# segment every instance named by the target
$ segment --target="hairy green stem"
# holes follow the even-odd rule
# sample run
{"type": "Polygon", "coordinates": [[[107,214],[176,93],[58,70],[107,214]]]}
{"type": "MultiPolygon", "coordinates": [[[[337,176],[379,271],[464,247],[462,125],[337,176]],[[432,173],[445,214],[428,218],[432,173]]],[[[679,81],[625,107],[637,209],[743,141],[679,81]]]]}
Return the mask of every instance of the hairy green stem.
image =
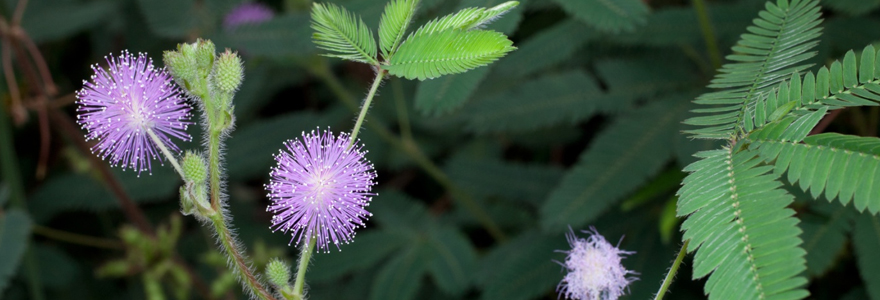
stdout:
{"type": "Polygon", "coordinates": [[[238,276],[247,289],[251,291],[258,299],[265,300],[276,300],[267,290],[264,286],[253,274],[252,270],[249,265],[245,260],[243,254],[239,252],[238,243],[230,231],[226,223],[226,219],[220,212],[209,217],[217,233],[217,235],[223,249],[226,253],[234,269],[234,273],[238,276]]]}
{"type": "Polygon", "coordinates": [[[219,212],[221,209],[220,199],[221,191],[220,179],[221,175],[220,162],[220,131],[216,130],[210,130],[208,147],[209,153],[208,163],[209,165],[209,177],[211,206],[215,212],[219,212]]]}
{"type": "MultiPolygon", "coordinates": [[[[366,124],[385,141],[406,154],[424,171],[451,194],[458,196],[453,198],[460,202],[480,223],[493,238],[499,241],[505,241],[507,237],[500,228],[476,202],[470,195],[456,187],[448,178],[418,147],[414,142],[407,142],[396,136],[389,130],[377,122],[370,122],[366,124]]],[[[322,60],[320,64],[310,66],[310,70],[325,83],[342,103],[353,111],[357,111],[357,106],[354,98],[343,86],[340,81],[329,69],[322,60]]]]}
{"type": "Polygon", "coordinates": [[[372,99],[373,99],[378,88],[385,74],[384,70],[378,69],[376,77],[366,98],[362,106],[359,114],[353,129],[351,133],[351,140],[348,147],[350,148],[355,142],[360,129],[362,125],[367,112],[371,105],[372,99]]]}
{"type": "Polygon", "coordinates": [[[294,285],[294,299],[299,300],[304,299],[304,290],[305,274],[307,271],[311,256],[316,244],[316,238],[312,237],[307,245],[304,245],[301,254],[298,267],[297,274],[294,285]]]}
{"type": "Polygon", "coordinates": [[[179,164],[176,158],[167,148],[153,131],[149,127],[146,130],[147,133],[160,149],[162,153],[166,156],[167,159],[178,173],[182,179],[186,179],[182,169],[179,164]]]}
{"type": "Polygon", "coordinates": [[[687,251],[689,240],[686,240],[683,244],[677,256],[665,278],[658,292],[655,296],[654,300],[662,300],[667,291],[669,287],[673,281],[679,267],[687,251]]]}
{"type": "Polygon", "coordinates": [[[722,67],[722,58],[710,19],[705,3],[701,0],[692,0],[692,3],[697,15],[700,27],[712,64],[716,70],[722,67]]]}

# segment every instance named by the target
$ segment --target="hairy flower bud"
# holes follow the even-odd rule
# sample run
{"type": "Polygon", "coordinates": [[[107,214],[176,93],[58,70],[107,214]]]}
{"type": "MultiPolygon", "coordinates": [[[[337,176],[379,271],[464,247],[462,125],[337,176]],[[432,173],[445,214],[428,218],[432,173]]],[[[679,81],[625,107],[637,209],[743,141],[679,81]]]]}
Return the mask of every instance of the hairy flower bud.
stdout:
{"type": "Polygon", "coordinates": [[[214,63],[216,49],[214,44],[210,40],[206,40],[198,39],[194,44],[196,49],[195,58],[198,67],[202,74],[208,74],[211,70],[214,63]]]}
{"type": "Polygon", "coordinates": [[[177,51],[165,51],[163,54],[163,61],[176,82],[181,86],[187,89],[190,87],[195,80],[197,72],[195,60],[188,57],[177,51]]]}
{"type": "Polygon", "coordinates": [[[204,182],[207,178],[207,166],[204,157],[200,154],[194,151],[187,151],[184,156],[182,162],[182,168],[184,172],[186,182],[199,183],[204,182]]]}
{"type": "Polygon", "coordinates": [[[226,48],[226,51],[220,55],[215,64],[211,79],[212,79],[212,84],[219,90],[225,93],[233,93],[241,86],[243,75],[243,67],[240,57],[235,53],[226,48]]]}
{"type": "Polygon", "coordinates": [[[285,263],[280,260],[276,258],[269,262],[266,267],[266,273],[268,278],[271,283],[277,287],[284,287],[288,285],[291,277],[290,273],[289,268],[285,263]]]}

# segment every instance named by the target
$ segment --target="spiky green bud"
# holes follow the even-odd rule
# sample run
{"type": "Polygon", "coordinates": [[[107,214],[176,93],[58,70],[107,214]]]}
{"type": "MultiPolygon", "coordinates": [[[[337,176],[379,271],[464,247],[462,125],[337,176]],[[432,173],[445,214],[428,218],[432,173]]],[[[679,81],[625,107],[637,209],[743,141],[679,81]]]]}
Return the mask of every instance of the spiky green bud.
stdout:
{"type": "Polygon", "coordinates": [[[290,268],[283,262],[279,259],[275,258],[267,264],[266,269],[266,273],[268,278],[271,283],[277,287],[285,287],[289,285],[290,278],[291,276],[290,272],[290,268]]]}
{"type": "Polygon", "coordinates": [[[238,89],[242,82],[243,76],[243,68],[241,58],[235,53],[226,48],[226,52],[221,53],[214,66],[214,70],[212,74],[212,82],[215,87],[222,92],[230,94],[234,93],[238,89]]]}
{"type": "Polygon", "coordinates": [[[188,182],[196,183],[200,183],[204,182],[207,178],[207,164],[205,159],[202,155],[197,152],[193,151],[187,151],[183,158],[182,164],[182,168],[184,172],[185,180],[188,182]]]}
{"type": "Polygon", "coordinates": [[[209,40],[205,40],[199,39],[193,44],[196,49],[195,58],[198,67],[201,72],[202,70],[204,75],[209,73],[214,63],[216,49],[214,44],[209,40]]]}
{"type": "Polygon", "coordinates": [[[169,71],[178,84],[183,87],[189,89],[193,82],[195,81],[197,72],[196,64],[195,60],[187,56],[180,52],[174,51],[165,51],[163,54],[163,60],[169,71]]]}

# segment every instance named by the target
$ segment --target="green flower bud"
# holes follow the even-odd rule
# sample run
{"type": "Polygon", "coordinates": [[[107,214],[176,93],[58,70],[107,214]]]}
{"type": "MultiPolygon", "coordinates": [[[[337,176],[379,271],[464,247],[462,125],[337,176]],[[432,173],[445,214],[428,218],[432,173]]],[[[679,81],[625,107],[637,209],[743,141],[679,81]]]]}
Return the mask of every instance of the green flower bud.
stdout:
{"type": "Polygon", "coordinates": [[[291,276],[290,272],[290,268],[283,262],[279,259],[275,258],[267,264],[266,269],[266,273],[268,278],[271,283],[277,287],[285,287],[289,285],[290,278],[291,276]]]}
{"type": "Polygon", "coordinates": [[[182,186],[179,190],[180,195],[181,207],[181,213],[184,215],[190,215],[196,212],[194,205],[196,200],[192,198],[188,192],[187,192],[186,188],[182,186]]]}
{"type": "Polygon", "coordinates": [[[213,85],[219,90],[224,93],[232,94],[240,87],[243,77],[243,68],[241,58],[235,53],[226,48],[226,51],[221,54],[214,66],[214,69],[211,77],[213,85]]]}
{"type": "Polygon", "coordinates": [[[194,151],[187,151],[184,155],[181,168],[182,167],[186,181],[192,183],[200,183],[204,182],[207,178],[207,165],[204,157],[200,154],[194,151]]]}
{"type": "Polygon", "coordinates": [[[180,52],[172,51],[165,51],[163,54],[163,60],[169,71],[177,83],[188,90],[196,79],[197,69],[195,60],[186,56],[180,52]]]}
{"type": "Polygon", "coordinates": [[[195,58],[199,70],[203,72],[202,74],[208,74],[210,71],[214,63],[216,49],[214,44],[209,40],[205,40],[199,39],[193,44],[196,49],[195,58]]]}

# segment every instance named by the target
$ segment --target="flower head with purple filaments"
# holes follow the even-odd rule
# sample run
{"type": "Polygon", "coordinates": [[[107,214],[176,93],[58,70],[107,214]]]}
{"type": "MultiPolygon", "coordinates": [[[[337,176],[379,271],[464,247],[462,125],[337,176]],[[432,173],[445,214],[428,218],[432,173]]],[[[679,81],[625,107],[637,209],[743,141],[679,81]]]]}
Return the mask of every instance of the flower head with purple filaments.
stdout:
{"type": "Polygon", "coordinates": [[[188,141],[192,138],[184,131],[188,128],[191,108],[181,96],[179,89],[173,82],[171,76],[163,69],[155,69],[151,60],[142,53],[136,57],[125,51],[118,57],[105,57],[109,66],[106,70],[96,65],[91,66],[95,73],[89,81],[83,81],[84,88],[76,92],[78,107],[77,123],[87,131],[86,140],[98,140],[92,148],[92,152],[109,161],[114,166],[118,165],[141,172],[147,170],[151,172],[151,159],[162,160],[158,147],[146,131],[152,131],[170,151],[180,152],[179,148],[172,142],[172,137],[188,141]]]}
{"type": "Polygon", "coordinates": [[[608,300],[617,299],[622,295],[629,284],[638,279],[629,275],[638,273],[625,269],[621,262],[625,255],[633,254],[634,252],[624,251],[606,241],[592,226],[590,231],[581,231],[589,235],[586,239],[576,236],[572,230],[566,236],[572,249],[568,251],[559,251],[568,254],[563,265],[568,272],[558,286],[557,291],[567,299],[588,300],[608,300]]]}
{"type": "Polygon", "coordinates": [[[342,132],[337,138],[328,130],[321,132],[302,133],[302,140],[289,140],[284,143],[286,149],[281,149],[275,157],[277,164],[270,172],[270,183],[265,186],[271,202],[266,209],[274,214],[271,227],[273,231],[291,232],[291,244],[303,242],[307,246],[315,237],[317,250],[329,251],[330,242],[339,249],[340,243],[348,243],[353,240],[356,228],[365,226],[365,222],[372,214],[365,209],[376,194],[369,192],[375,183],[376,174],[371,163],[367,160],[361,146],[355,143],[349,148],[350,136],[342,132]]]}
{"type": "Polygon", "coordinates": [[[236,28],[241,25],[248,24],[256,24],[271,20],[274,16],[274,12],[267,6],[263,4],[254,2],[255,3],[245,3],[238,6],[233,9],[224,17],[223,26],[226,30],[231,30],[236,28]]]}

